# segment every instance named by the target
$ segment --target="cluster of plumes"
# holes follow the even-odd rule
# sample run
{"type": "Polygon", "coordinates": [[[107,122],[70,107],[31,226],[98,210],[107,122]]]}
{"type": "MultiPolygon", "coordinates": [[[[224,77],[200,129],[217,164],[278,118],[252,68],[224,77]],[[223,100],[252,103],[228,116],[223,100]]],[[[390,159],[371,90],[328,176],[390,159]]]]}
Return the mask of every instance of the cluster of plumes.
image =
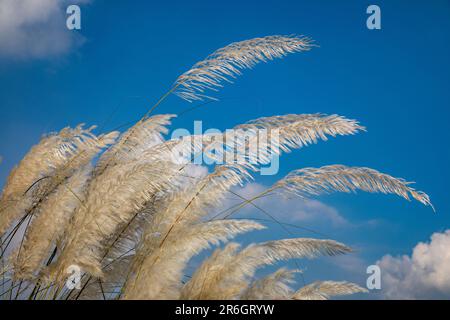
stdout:
{"type": "MultiPolygon", "coordinates": [[[[287,260],[346,254],[352,251],[347,246],[332,240],[301,238],[275,240],[240,248],[239,244],[228,242],[239,234],[266,228],[259,223],[249,220],[210,218],[211,211],[221,206],[234,187],[242,185],[274,156],[337,136],[352,135],[365,129],[355,121],[336,115],[311,114],[303,115],[290,114],[283,116],[265,117],[234,127],[236,134],[231,138],[225,134],[186,137],[165,141],[163,137],[173,115],[157,115],[144,118],[120,136],[115,132],[98,136],[81,126],[44,137],[23,159],[11,173],[3,191],[0,206],[0,225],[3,287],[7,289],[0,296],[36,299],[52,298],[57,299],[105,298],[122,299],[327,299],[332,296],[363,292],[363,288],[351,283],[327,281],[314,283],[297,290],[293,289],[296,270],[281,269],[261,279],[255,279],[256,270],[287,260]],[[206,249],[219,246],[228,243],[203,261],[186,281],[187,266],[194,256],[206,249]],[[203,171],[191,163],[194,157],[207,153],[209,157],[226,161],[203,171]],[[74,266],[79,267],[82,272],[80,291],[66,286],[68,272],[74,266]],[[268,136],[277,138],[260,141],[260,131],[268,136]]],[[[311,43],[305,38],[274,36],[239,42],[219,50],[181,76],[177,81],[178,95],[189,100],[201,99],[199,92],[219,86],[220,82],[259,62],[281,57],[288,53],[307,49],[311,43]]],[[[340,166],[328,166],[317,169],[311,168],[294,171],[258,196],[267,196],[274,192],[290,192],[305,197],[334,192],[366,191],[396,194],[407,199],[411,197],[427,205],[431,205],[427,195],[411,188],[408,183],[371,169],[340,166]]],[[[241,197],[244,201],[241,207],[253,201],[241,197]]]]}
{"type": "Polygon", "coordinates": [[[33,147],[23,159],[18,166],[13,169],[8,178],[0,200],[0,207],[2,214],[0,221],[0,234],[3,234],[11,223],[22,214],[34,207],[62,184],[76,171],[91,162],[101,149],[113,143],[119,133],[115,132],[97,137],[91,132],[95,127],[84,129],[82,124],[73,129],[65,128],[59,132],[43,137],[39,144],[33,147]]]}

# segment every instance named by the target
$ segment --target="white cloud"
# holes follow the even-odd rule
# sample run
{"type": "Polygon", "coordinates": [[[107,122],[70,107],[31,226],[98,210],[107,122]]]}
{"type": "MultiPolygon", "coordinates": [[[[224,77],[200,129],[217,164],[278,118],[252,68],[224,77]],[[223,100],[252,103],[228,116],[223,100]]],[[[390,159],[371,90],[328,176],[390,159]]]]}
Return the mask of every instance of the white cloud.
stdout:
{"type": "Polygon", "coordinates": [[[376,263],[380,266],[382,274],[382,289],[384,297],[392,299],[415,299],[438,298],[450,298],[450,229],[443,233],[434,233],[431,238],[431,242],[427,243],[418,243],[413,250],[412,257],[405,255],[397,257],[386,255],[376,263]]]}
{"type": "Polygon", "coordinates": [[[0,57],[7,58],[23,59],[28,58],[45,58],[65,54],[82,43],[83,39],[78,32],[71,31],[66,28],[66,7],[70,4],[81,4],[89,0],[74,1],[62,0],[0,0],[0,57]]]}

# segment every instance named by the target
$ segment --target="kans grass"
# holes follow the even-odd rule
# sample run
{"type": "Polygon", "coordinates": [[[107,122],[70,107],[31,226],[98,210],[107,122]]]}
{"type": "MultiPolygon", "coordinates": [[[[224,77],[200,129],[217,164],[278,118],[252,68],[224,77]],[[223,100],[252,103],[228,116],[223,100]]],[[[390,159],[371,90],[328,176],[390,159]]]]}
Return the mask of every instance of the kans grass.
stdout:
{"type": "Polygon", "coordinates": [[[246,199],[232,190],[252,178],[274,156],[337,136],[352,135],[365,130],[358,122],[336,115],[310,114],[293,114],[260,118],[233,128],[241,134],[231,141],[220,134],[164,140],[170,121],[175,115],[153,115],[155,109],[172,93],[189,102],[215,98],[210,94],[256,64],[284,57],[289,54],[308,50],[315,46],[309,38],[294,36],[269,36],[233,43],[216,51],[181,75],[170,89],[134,126],[122,133],[93,134],[95,127],[86,128],[82,125],[45,136],[26,155],[8,176],[0,201],[1,269],[0,299],[321,299],[367,291],[361,287],[349,282],[321,281],[298,287],[295,283],[295,274],[302,271],[283,268],[258,280],[255,276],[256,270],[287,260],[346,254],[352,252],[349,247],[333,240],[306,238],[293,238],[253,244],[243,248],[230,241],[237,235],[266,228],[261,222],[233,218],[234,213],[249,205],[269,214],[253,203],[258,199],[276,194],[292,194],[304,199],[333,192],[353,192],[358,190],[396,195],[431,206],[428,195],[412,188],[409,182],[368,168],[337,165],[295,170],[255,197],[246,199]],[[205,153],[226,160],[223,164],[214,165],[207,174],[199,175],[191,162],[192,158],[174,157],[182,151],[193,151],[194,157],[205,153]],[[186,279],[186,267],[191,258],[208,248],[217,247],[225,242],[191,272],[186,279]],[[221,207],[229,194],[238,195],[242,201],[215,216],[210,213],[221,207]],[[79,285],[78,289],[66,284],[74,266],[82,272],[79,279],[69,279],[79,285]],[[278,137],[269,143],[261,143],[257,133],[263,130],[278,137]],[[211,153],[221,147],[222,154],[211,153]],[[240,160],[235,162],[237,152],[240,160]]]}

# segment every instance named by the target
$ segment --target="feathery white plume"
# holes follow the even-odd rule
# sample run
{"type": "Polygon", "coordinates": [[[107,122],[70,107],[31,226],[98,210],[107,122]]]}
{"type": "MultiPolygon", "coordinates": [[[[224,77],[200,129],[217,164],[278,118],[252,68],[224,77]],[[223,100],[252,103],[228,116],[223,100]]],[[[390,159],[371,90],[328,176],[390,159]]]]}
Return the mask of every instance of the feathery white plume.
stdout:
{"type": "Polygon", "coordinates": [[[182,164],[188,163],[199,157],[209,158],[219,164],[224,163],[231,164],[235,163],[256,166],[269,163],[274,155],[278,155],[282,152],[288,152],[292,149],[301,148],[313,143],[317,143],[319,139],[327,140],[328,136],[351,135],[365,129],[356,122],[337,115],[307,114],[291,114],[283,116],[264,117],[236,126],[233,130],[222,133],[186,136],[175,140],[170,140],[147,150],[141,156],[152,160],[164,160],[182,164]]]}
{"type": "Polygon", "coordinates": [[[145,151],[163,142],[162,134],[167,134],[168,131],[166,126],[170,124],[170,120],[177,116],[171,114],[157,115],[142,120],[121,135],[120,139],[106,151],[102,155],[95,169],[97,174],[102,173],[107,165],[113,165],[117,163],[125,163],[131,160],[136,160],[145,151]]]}
{"type": "Polygon", "coordinates": [[[278,261],[296,258],[313,258],[319,255],[334,255],[348,253],[351,249],[342,244],[331,240],[323,240],[304,238],[296,238],[265,242],[265,243],[251,245],[237,253],[239,246],[235,244],[230,244],[223,250],[218,250],[198,268],[190,280],[183,289],[182,296],[191,299],[237,299],[245,290],[248,286],[256,270],[265,265],[273,264],[278,261]]]}
{"type": "Polygon", "coordinates": [[[197,63],[188,71],[183,74],[176,80],[174,90],[175,94],[184,99],[190,102],[204,98],[215,99],[203,93],[207,90],[212,90],[217,91],[217,88],[222,87],[222,82],[231,82],[231,79],[241,74],[241,70],[251,68],[261,62],[266,62],[277,58],[281,58],[291,53],[305,51],[310,49],[312,45],[312,41],[306,37],[288,36],[267,36],[265,37],[252,39],[233,43],[216,51],[203,60],[197,63]]]}
{"type": "Polygon", "coordinates": [[[73,129],[65,128],[57,134],[52,134],[43,138],[39,144],[33,147],[9,176],[0,201],[0,235],[4,233],[11,223],[32,206],[37,206],[41,200],[47,196],[61,183],[78,169],[88,163],[100,150],[113,142],[117,135],[117,131],[97,137],[91,132],[95,127],[84,129],[82,124],[73,129]]]}
{"type": "Polygon", "coordinates": [[[286,176],[271,187],[269,191],[284,189],[301,197],[306,197],[310,195],[319,195],[325,193],[336,192],[353,192],[357,190],[362,190],[368,192],[378,192],[386,194],[395,194],[408,200],[412,197],[423,204],[432,206],[428,195],[421,191],[417,191],[409,186],[411,183],[399,178],[396,178],[369,168],[359,167],[349,167],[341,165],[331,165],[318,168],[306,168],[293,171],[286,176]]]}
{"type": "Polygon", "coordinates": [[[175,176],[176,168],[169,163],[149,163],[138,161],[108,167],[103,174],[94,179],[89,188],[86,200],[76,213],[70,227],[63,240],[63,250],[56,265],[52,266],[52,278],[60,279],[65,274],[67,267],[73,264],[81,267],[83,271],[95,276],[102,276],[101,263],[105,248],[122,226],[127,224],[145,205],[155,194],[169,187],[171,181],[168,177],[175,176]]]}
{"type": "Polygon", "coordinates": [[[318,281],[304,287],[299,290],[293,294],[292,299],[301,300],[328,300],[331,296],[347,295],[362,292],[368,292],[367,290],[353,283],[342,281],[344,282],[326,281],[318,281]]]}
{"type": "Polygon", "coordinates": [[[296,270],[289,270],[282,268],[275,272],[261,279],[255,281],[245,290],[240,299],[247,300],[282,300],[288,299],[292,296],[293,292],[291,286],[294,282],[294,274],[300,271],[296,270]]]}
{"type": "Polygon", "coordinates": [[[33,216],[33,220],[24,236],[24,240],[17,252],[12,254],[14,269],[14,276],[18,279],[32,279],[41,269],[46,260],[50,257],[51,251],[56,244],[57,240],[62,236],[70,221],[74,212],[82,203],[85,197],[85,189],[92,170],[92,166],[88,165],[86,167],[79,170],[64,183],[59,186],[42,204],[37,213],[33,216]]]}
{"type": "Polygon", "coordinates": [[[322,140],[327,141],[329,136],[335,137],[339,135],[352,135],[365,128],[359,125],[357,121],[347,119],[337,115],[309,114],[290,114],[282,116],[263,117],[235,127],[237,137],[243,141],[239,141],[239,146],[245,146],[245,149],[237,149],[242,153],[237,155],[239,159],[244,159],[251,164],[266,164],[271,161],[273,155],[278,155],[282,152],[288,152],[292,149],[296,149],[304,147],[322,140]]]}
{"type": "MultiPolygon", "coordinates": [[[[142,262],[141,266],[137,275],[133,282],[132,286],[130,281],[125,288],[123,299],[175,299],[179,298],[180,291],[182,284],[182,272],[190,259],[201,251],[210,247],[210,245],[218,245],[222,242],[226,242],[238,234],[265,228],[258,223],[247,220],[225,220],[223,221],[214,221],[196,224],[185,227],[166,240],[164,246],[161,250],[156,250],[143,257],[139,257],[142,262]]],[[[158,235],[147,235],[149,236],[158,237],[158,235]]]]}
{"type": "Polygon", "coordinates": [[[127,284],[126,291],[134,291],[135,284],[141,282],[139,278],[140,273],[146,268],[145,265],[153,265],[153,260],[158,259],[161,252],[166,251],[166,246],[170,246],[172,239],[179,238],[179,234],[184,232],[203,217],[208,214],[208,210],[220,204],[230,188],[241,183],[246,179],[251,177],[245,167],[238,165],[224,165],[216,167],[215,171],[200,179],[191,181],[186,188],[167,199],[166,205],[160,207],[152,217],[151,222],[144,234],[143,240],[137,250],[137,253],[129,272],[135,276],[127,284]]]}

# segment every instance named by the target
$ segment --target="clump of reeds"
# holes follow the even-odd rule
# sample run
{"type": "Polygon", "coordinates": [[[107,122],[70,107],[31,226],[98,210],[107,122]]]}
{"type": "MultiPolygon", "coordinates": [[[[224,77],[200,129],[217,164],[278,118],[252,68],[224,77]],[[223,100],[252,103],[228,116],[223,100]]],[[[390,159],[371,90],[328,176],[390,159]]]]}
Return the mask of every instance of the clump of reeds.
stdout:
{"type": "Polygon", "coordinates": [[[171,92],[188,101],[210,98],[208,91],[215,90],[258,63],[280,58],[291,53],[309,50],[314,44],[308,38],[292,36],[271,36],[234,43],[218,50],[180,76],[166,95],[161,98],[140,121],[123,133],[113,132],[97,136],[92,132],[94,128],[67,128],[44,137],[29,152],[10,174],[0,199],[1,271],[1,299],[251,299],[327,299],[333,296],[366,291],[354,283],[328,281],[312,283],[297,290],[293,289],[296,270],[281,269],[261,279],[255,279],[255,272],[262,267],[286,260],[345,254],[351,251],[349,247],[332,240],[301,238],[274,240],[241,248],[237,243],[228,243],[224,248],[216,250],[198,266],[187,281],[183,281],[188,262],[201,251],[228,242],[237,235],[266,227],[255,221],[232,219],[232,214],[257,199],[277,193],[292,193],[304,198],[332,192],[351,192],[357,190],[395,194],[407,199],[411,197],[426,205],[432,205],[427,195],[410,187],[409,183],[371,169],[335,165],[318,168],[306,168],[294,171],[254,198],[247,199],[235,193],[233,188],[252,178],[255,173],[274,156],[340,135],[353,135],[365,129],[356,122],[337,115],[312,114],[265,117],[234,127],[240,134],[231,143],[221,134],[164,141],[163,137],[173,115],[149,115],[171,92]],[[229,159],[213,167],[208,173],[198,174],[190,158],[179,156],[180,150],[229,159]],[[229,194],[237,195],[243,200],[225,217],[211,217],[211,211],[222,205],[229,194]],[[66,283],[74,266],[80,269],[79,288],[73,288],[66,283]],[[261,130],[278,138],[262,144],[256,133],[261,130]],[[219,145],[233,148],[233,153],[226,151],[211,153],[219,145]]]}

